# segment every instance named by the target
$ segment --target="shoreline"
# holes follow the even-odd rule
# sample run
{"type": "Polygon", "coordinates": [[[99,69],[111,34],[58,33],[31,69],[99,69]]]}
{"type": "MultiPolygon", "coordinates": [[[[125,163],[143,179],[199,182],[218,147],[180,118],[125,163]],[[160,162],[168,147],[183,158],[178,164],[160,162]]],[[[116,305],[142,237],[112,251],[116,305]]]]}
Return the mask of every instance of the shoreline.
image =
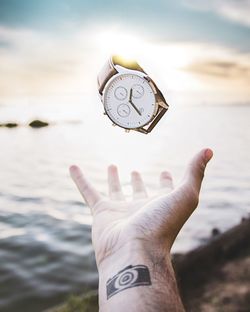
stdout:
{"type": "Polygon", "coordinates": [[[173,263],[179,288],[184,305],[187,311],[197,312],[200,311],[240,311],[248,311],[250,304],[250,247],[249,243],[250,235],[250,218],[246,219],[243,218],[241,223],[235,226],[222,234],[218,234],[206,244],[194,250],[182,255],[174,255],[173,263]]]}
{"type": "MultiPolygon", "coordinates": [[[[250,218],[245,219],[243,218],[241,223],[221,234],[217,233],[208,243],[184,254],[173,254],[173,264],[176,275],[178,285],[186,311],[212,311],[225,310],[229,312],[238,310],[246,312],[250,305],[250,247],[249,243],[250,233],[250,218]]],[[[49,312],[98,311],[98,294],[96,289],[81,296],[72,296],[67,302],[55,307],[46,310],[43,312],[49,312]]]]}

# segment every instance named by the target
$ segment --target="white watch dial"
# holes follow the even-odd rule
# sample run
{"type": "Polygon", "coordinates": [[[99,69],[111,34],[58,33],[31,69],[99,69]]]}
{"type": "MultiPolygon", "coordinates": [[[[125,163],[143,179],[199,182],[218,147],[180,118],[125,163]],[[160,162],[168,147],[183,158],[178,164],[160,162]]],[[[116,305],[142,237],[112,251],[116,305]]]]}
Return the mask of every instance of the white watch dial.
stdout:
{"type": "Polygon", "coordinates": [[[131,129],[141,127],[147,124],[151,120],[155,113],[157,108],[155,97],[155,95],[150,85],[146,79],[135,74],[131,74],[121,74],[114,77],[106,86],[104,94],[104,105],[106,113],[113,122],[122,127],[131,129]]]}

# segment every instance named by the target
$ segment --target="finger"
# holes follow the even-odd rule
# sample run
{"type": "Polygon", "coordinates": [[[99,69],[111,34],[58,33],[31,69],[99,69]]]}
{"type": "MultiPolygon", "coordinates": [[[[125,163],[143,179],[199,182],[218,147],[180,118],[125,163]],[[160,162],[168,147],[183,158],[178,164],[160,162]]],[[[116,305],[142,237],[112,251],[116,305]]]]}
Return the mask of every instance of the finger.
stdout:
{"type": "Polygon", "coordinates": [[[167,171],[163,171],[162,173],[161,171],[160,178],[160,185],[161,189],[168,190],[166,189],[170,190],[173,190],[174,187],[173,182],[172,175],[167,171]]]}
{"type": "Polygon", "coordinates": [[[108,168],[108,176],[109,194],[110,198],[114,200],[124,200],[125,198],[122,191],[117,167],[114,165],[110,165],[108,168]]]}
{"type": "Polygon", "coordinates": [[[161,232],[166,236],[165,234],[168,233],[169,241],[171,247],[176,237],[180,230],[198,205],[199,194],[204,174],[205,169],[208,162],[213,156],[213,152],[209,149],[204,149],[196,154],[193,158],[189,164],[184,177],[183,183],[177,188],[169,195],[165,195],[159,198],[159,201],[156,209],[158,209],[159,213],[166,213],[166,217],[162,218],[163,226],[166,230],[161,232]]]}
{"type": "Polygon", "coordinates": [[[192,188],[196,193],[197,197],[198,196],[200,191],[202,182],[204,175],[205,169],[207,164],[212,157],[213,153],[211,149],[203,149],[193,157],[189,164],[184,177],[184,184],[186,184],[186,186],[192,187],[192,188]]]}
{"type": "Polygon", "coordinates": [[[172,211],[172,224],[174,224],[173,233],[173,241],[176,236],[184,224],[188,219],[198,205],[199,195],[204,174],[206,166],[210,159],[212,158],[213,154],[212,150],[208,149],[203,149],[193,157],[189,164],[185,174],[184,179],[182,185],[175,190],[172,194],[175,201],[172,211]]]}
{"type": "Polygon", "coordinates": [[[144,183],[139,172],[135,171],[134,170],[131,174],[131,181],[133,192],[133,198],[136,199],[146,198],[147,196],[147,194],[144,183]]]}
{"type": "Polygon", "coordinates": [[[92,209],[101,199],[101,195],[99,193],[90,183],[84,176],[81,171],[79,167],[78,167],[74,165],[69,168],[70,174],[72,178],[86,202],[88,206],[92,209]]]}

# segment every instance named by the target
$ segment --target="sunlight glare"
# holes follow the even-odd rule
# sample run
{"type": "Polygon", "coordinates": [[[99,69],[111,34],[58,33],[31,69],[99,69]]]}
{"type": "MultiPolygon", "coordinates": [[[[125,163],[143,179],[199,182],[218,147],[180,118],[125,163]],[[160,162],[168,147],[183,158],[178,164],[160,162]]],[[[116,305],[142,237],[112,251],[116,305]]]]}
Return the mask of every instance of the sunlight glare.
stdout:
{"type": "Polygon", "coordinates": [[[151,42],[147,40],[142,35],[136,34],[126,33],[116,28],[102,29],[103,30],[97,31],[93,35],[94,43],[98,48],[98,58],[105,59],[112,55],[116,54],[128,59],[135,59],[149,73],[156,73],[156,78],[160,79],[166,87],[176,90],[188,90],[193,89],[196,82],[190,73],[182,71],[183,68],[189,65],[192,61],[192,49],[188,48],[186,49],[176,44],[163,44],[159,42],[151,42]]]}

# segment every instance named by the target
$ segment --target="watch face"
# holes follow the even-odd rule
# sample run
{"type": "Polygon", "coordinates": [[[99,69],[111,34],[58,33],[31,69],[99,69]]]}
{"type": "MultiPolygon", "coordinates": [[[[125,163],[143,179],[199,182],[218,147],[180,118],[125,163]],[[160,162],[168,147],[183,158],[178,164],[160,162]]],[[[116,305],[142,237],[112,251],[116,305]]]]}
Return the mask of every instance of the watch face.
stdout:
{"type": "Polygon", "coordinates": [[[150,85],[147,80],[135,74],[122,74],[115,77],[108,84],[105,90],[104,97],[104,104],[105,110],[110,119],[116,124],[122,127],[130,129],[142,127],[150,121],[156,112],[157,107],[154,93],[150,85]]]}

